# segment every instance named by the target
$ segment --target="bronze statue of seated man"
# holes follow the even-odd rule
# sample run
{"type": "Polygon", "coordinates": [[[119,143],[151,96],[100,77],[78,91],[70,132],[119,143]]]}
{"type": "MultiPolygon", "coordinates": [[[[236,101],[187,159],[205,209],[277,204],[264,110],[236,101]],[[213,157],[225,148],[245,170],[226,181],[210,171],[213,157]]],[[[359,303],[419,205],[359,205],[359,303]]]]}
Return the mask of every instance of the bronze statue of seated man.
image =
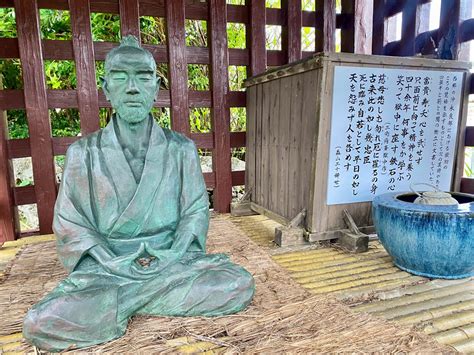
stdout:
{"type": "Polygon", "coordinates": [[[70,273],[55,289],[29,311],[24,322],[23,335],[30,343],[44,350],[59,351],[70,348],[81,348],[108,341],[121,336],[125,333],[129,318],[134,315],[187,316],[218,316],[239,312],[249,304],[253,296],[255,287],[253,278],[245,269],[230,262],[225,254],[205,254],[205,244],[209,221],[208,198],[195,145],[183,135],[160,127],[149,114],[159,89],[160,80],[156,75],[156,64],[151,54],[140,47],[136,39],[130,35],[107,55],[105,66],[106,72],[102,87],[116,113],[107,127],[79,140],[68,149],[63,177],[55,209],[54,230],[56,235],[59,258],[70,273]]]}

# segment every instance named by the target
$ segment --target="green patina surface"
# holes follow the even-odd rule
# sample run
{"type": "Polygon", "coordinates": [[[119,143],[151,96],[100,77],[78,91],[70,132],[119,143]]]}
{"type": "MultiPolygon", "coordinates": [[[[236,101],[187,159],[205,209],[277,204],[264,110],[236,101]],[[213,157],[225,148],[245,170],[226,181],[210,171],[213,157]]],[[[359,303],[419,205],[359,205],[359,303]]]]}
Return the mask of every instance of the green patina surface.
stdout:
{"type": "Polygon", "coordinates": [[[197,152],[193,142],[181,134],[159,127],[149,115],[159,88],[159,80],[156,76],[156,65],[150,53],[142,49],[133,37],[126,37],[120,46],[109,52],[106,61],[106,75],[102,83],[104,91],[116,113],[106,128],[81,139],[70,147],[67,153],[65,168],[55,210],[54,228],[60,260],[70,273],[54,290],[28,312],[24,323],[23,334],[28,341],[42,349],[56,351],[76,347],[84,347],[108,341],[124,334],[130,317],[135,314],[182,316],[216,316],[235,313],[245,308],[251,301],[254,291],[254,279],[245,269],[230,262],[226,255],[204,253],[209,220],[208,199],[197,152]]]}

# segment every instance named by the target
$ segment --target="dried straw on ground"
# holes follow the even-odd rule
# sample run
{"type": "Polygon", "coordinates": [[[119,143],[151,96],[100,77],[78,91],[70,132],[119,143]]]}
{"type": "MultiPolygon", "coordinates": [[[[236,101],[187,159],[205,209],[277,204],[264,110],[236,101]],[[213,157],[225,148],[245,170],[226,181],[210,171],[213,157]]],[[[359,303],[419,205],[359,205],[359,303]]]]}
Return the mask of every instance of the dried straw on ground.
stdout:
{"type": "MultiPolygon", "coordinates": [[[[219,217],[212,220],[208,246],[209,252],[225,252],[231,254],[234,261],[244,266],[254,275],[257,285],[257,291],[253,302],[247,310],[237,315],[213,318],[198,318],[135,317],[131,321],[125,337],[87,350],[105,352],[175,352],[182,339],[172,340],[184,337],[213,344],[217,348],[234,353],[289,352],[293,353],[324,352],[443,352],[450,351],[425,335],[367,315],[354,313],[348,307],[329,297],[313,297],[292,280],[278,265],[274,263],[267,253],[250,240],[227,217],[219,217]]],[[[65,274],[58,263],[52,242],[26,246],[13,264],[9,273],[0,286],[0,305],[3,314],[0,323],[0,334],[10,334],[21,331],[22,319],[27,309],[53,287],[65,274]]],[[[25,343],[17,350],[30,351],[34,350],[25,343]]]]}

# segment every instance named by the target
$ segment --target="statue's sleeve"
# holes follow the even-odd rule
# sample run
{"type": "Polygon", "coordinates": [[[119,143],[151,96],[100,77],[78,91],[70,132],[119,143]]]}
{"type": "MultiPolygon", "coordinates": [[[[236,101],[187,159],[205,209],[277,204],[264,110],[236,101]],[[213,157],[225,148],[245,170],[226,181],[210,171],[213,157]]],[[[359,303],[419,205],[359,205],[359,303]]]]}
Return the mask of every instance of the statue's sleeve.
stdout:
{"type": "Polygon", "coordinates": [[[205,251],[206,238],[209,224],[209,199],[201,168],[200,161],[197,150],[193,142],[190,141],[183,145],[182,166],[181,182],[182,182],[180,205],[180,220],[175,235],[175,242],[181,237],[185,238],[191,234],[193,235],[192,242],[188,250],[193,251],[205,251]]]}
{"type": "Polygon", "coordinates": [[[85,148],[77,145],[72,145],[67,152],[64,170],[58,195],[55,206],[53,229],[57,239],[57,248],[60,261],[69,272],[73,271],[86,252],[95,245],[102,244],[104,240],[96,230],[93,215],[89,187],[89,173],[85,157],[85,148]]]}

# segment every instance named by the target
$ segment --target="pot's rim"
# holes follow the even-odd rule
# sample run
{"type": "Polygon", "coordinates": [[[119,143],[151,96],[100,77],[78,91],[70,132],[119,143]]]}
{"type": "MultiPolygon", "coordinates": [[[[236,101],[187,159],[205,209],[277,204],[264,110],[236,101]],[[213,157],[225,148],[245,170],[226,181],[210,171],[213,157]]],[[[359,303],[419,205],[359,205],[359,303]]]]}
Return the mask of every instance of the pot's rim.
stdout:
{"type": "Polygon", "coordinates": [[[374,207],[381,206],[389,208],[423,212],[455,214],[473,214],[474,218],[474,195],[464,193],[450,192],[454,197],[459,196],[467,197],[473,199],[473,202],[461,203],[458,205],[435,205],[417,204],[410,202],[406,202],[397,198],[401,196],[412,195],[416,195],[412,192],[395,192],[391,193],[388,193],[376,196],[372,203],[374,207]]]}

